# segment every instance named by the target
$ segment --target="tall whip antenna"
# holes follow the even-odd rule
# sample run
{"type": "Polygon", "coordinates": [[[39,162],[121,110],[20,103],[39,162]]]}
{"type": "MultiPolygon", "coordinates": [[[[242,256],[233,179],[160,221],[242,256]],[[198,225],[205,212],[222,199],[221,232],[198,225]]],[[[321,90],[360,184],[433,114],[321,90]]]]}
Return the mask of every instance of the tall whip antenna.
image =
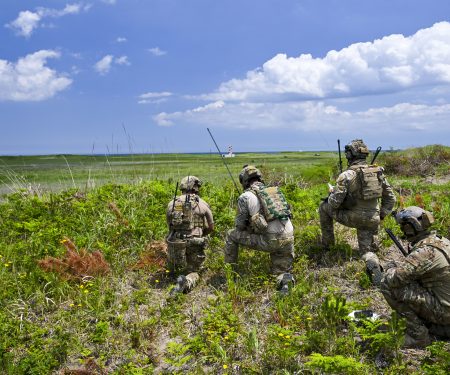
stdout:
{"type": "Polygon", "coordinates": [[[209,128],[207,128],[207,130],[216,147],[220,157],[222,160],[227,170],[229,175],[232,180],[235,187],[239,194],[241,194],[240,190],[237,185],[225,160],[211,132],[209,128]]]}

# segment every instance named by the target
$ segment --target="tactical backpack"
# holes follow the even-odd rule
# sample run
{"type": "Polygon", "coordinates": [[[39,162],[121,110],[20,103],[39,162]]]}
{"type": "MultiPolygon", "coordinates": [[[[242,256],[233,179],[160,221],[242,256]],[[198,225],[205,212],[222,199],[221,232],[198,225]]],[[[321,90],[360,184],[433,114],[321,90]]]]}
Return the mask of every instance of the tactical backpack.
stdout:
{"type": "Polygon", "coordinates": [[[259,186],[253,186],[252,190],[256,195],[258,197],[265,220],[268,222],[272,221],[276,219],[285,220],[291,218],[292,214],[291,215],[290,205],[288,204],[284,195],[281,191],[278,186],[268,187],[261,185],[259,186]]]}
{"type": "Polygon", "coordinates": [[[376,166],[370,165],[372,166],[359,167],[361,166],[351,168],[356,171],[357,178],[359,181],[360,189],[359,193],[362,200],[366,200],[377,199],[382,197],[383,188],[382,184],[383,176],[383,168],[376,166]]]}
{"type": "Polygon", "coordinates": [[[194,210],[198,203],[195,195],[190,195],[185,197],[185,200],[183,200],[179,197],[176,198],[173,208],[170,214],[170,220],[171,228],[176,231],[191,231],[194,227],[194,210]]]}

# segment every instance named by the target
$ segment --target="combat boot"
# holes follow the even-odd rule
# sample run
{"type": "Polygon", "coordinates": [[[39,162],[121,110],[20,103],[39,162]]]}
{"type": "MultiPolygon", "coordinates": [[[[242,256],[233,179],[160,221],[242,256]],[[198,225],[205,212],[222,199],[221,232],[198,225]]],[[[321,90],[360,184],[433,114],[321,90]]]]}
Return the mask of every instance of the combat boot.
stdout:
{"type": "Polygon", "coordinates": [[[380,286],[383,275],[383,273],[381,269],[379,260],[377,256],[377,255],[372,252],[366,252],[362,257],[366,264],[366,271],[370,278],[372,282],[375,286],[380,286]]]}
{"type": "Polygon", "coordinates": [[[277,277],[277,291],[278,289],[280,295],[284,296],[287,295],[292,288],[294,283],[294,278],[292,274],[288,273],[283,273],[283,274],[277,277]]]}
{"type": "Polygon", "coordinates": [[[176,285],[171,289],[170,294],[171,297],[175,296],[184,292],[187,286],[187,280],[186,276],[182,275],[181,275],[177,278],[176,285]]]}

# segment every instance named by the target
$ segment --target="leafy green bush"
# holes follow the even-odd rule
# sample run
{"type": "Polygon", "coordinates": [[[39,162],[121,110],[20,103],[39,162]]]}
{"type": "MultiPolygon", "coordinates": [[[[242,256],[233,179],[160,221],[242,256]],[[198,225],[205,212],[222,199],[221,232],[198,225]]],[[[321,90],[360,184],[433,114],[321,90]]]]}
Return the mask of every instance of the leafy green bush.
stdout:
{"type": "Polygon", "coordinates": [[[450,373],[450,344],[442,341],[438,341],[427,347],[428,353],[426,357],[422,359],[421,364],[421,368],[425,374],[434,375],[444,375],[450,373]]]}
{"type": "Polygon", "coordinates": [[[437,174],[437,172],[444,173],[448,172],[448,165],[450,161],[450,148],[442,145],[434,145],[430,146],[402,151],[392,152],[385,154],[382,160],[386,173],[405,176],[424,176],[437,174]]]}
{"type": "Polygon", "coordinates": [[[305,363],[306,366],[314,371],[314,372],[330,374],[350,374],[348,375],[370,374],[370,367],[360,362],[353,358],[349,357],[345,357],[341,355],[331,356],[324,356],[318,353],[315,353],[310,356],[310,360],[305,363]]]}

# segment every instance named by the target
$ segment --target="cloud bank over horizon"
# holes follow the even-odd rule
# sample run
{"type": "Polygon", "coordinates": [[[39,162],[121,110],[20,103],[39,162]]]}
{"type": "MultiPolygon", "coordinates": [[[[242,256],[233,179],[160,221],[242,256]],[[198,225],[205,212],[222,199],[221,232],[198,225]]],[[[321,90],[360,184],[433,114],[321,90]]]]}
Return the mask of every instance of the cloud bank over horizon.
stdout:
{"type": "Polygon", "coordinates": [[[211,102],[193,109],[168,113],[162,112],[152,117],[158,126],[169,126],[177,124],[196,125],[207,125],[213,123],[223,127],[248,129],[287,128],[309,131],[319,128],[325,130],[339,130],[358,127],[368,129],[372,126],[389,130],[393,126],[411,131],[419,131],[432,127],[447,126],[450,113],[450,106],[447,102],[449,90],[442,90],[442,96],[426,97],[430,88],[450,85],[450,22],[439,22],[428,28],[419,30],[414,35],[407,37],[396,33],[371,42],[353,44],[339,51],[329,51],[324,58],[314,58],[308,54],[289,58],[284,54],[279,54],[263,64],[261,68],[248,72],[245,79],[233,79],[221,84],[216,91],[195,97],[211,102]],[[421,91],[417,96],[410,95],[409,102],[403,98],[390,96],[394,103],[380,104],[379,98],[393,93],[413,91],[421,91]],[[348,100],[359,105],[359,110],[343,109],[345,104],[348,100]]]}
{"type": "Polygon", "coordinates": [[[415,132],[426,131],[432,126],[435,130],[448,127],[448,119],[450,115],[450,104],[433,105],[402,103],[391,106],[372,108],[362,111],[349,111],[340,109],[333,105],[328,105],[323,102],[310,101],[291,103],[227,103],[219,101],[205,106],[182,112],[167,113],[163,112],[153,117],[159,126],[171,126],[178,123],[208,127],[212,123],[218,126],[241,129],[295,129],[307,132],[313,132],[319,129],[326,132],[347,131],[354,129],[364,129],[378,132],[382,129],[388,132],[396,130],[403,130],[415,132]]]}

